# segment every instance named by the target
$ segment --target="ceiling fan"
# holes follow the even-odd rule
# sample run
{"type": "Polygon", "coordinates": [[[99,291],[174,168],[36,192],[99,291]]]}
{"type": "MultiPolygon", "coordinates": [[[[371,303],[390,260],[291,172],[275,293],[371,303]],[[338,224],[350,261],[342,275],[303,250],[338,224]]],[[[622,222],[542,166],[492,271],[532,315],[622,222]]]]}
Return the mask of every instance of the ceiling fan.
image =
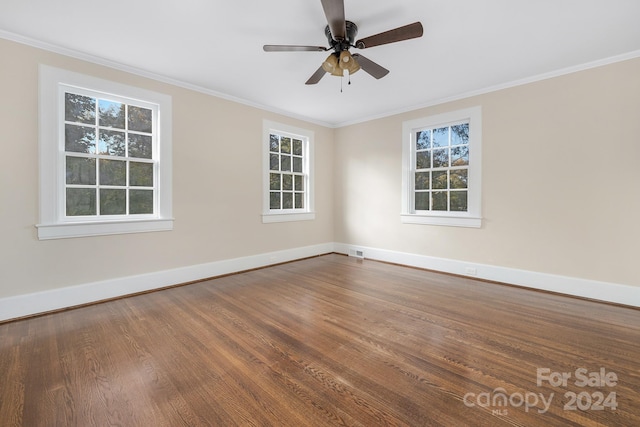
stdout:
{"type": "Polygon", "coordinates": [[[264,45],[263,49],[267,52],[306,51],[333,51],[311,77],[307,80],[306,85],[317,84],[326,73],[336,76],[344,76],[346,71],[350,75],[362,68],[366,72],[378,80],[390,72],[380,65],[357,53],[352,55],[349,51],[351,47],[362,49],[417,38],[423,36],[423,28],[421,23],[417,22],[374,35],[357,40],[355,39],[358,31],[356,24],[345,19],[344,0],[321,0],[324,11],[328,24],[324,30],[330,46],[328,48],[321,46],[287,45],[264,45]]]}

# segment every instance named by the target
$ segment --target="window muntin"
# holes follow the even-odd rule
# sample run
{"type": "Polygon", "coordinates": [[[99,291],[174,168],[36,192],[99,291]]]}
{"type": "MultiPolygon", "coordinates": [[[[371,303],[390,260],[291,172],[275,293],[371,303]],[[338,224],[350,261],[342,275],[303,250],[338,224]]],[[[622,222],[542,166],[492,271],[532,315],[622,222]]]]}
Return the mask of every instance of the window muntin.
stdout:
{"type": "Polygon", "coordinates": [[[307,177],[305,164],[306,164],[305,148],[307,144],[306,140],[299,137],[276,133],[269,133],[269,154],[270,158],[269,177],[270,186],[269,191],[269,210],[305,210],[307,196],[306,185],[307,177]]]}
{"type": "Polygon", "coordinates": [[[408,121],[403,123],[403,156],[402,204],[401,219],[405,223],[475,227],[481,227],[481,143],[482,127],[480,106],[408,121]]]}
{"type": "Polygon", "coordinates": [[[154,215],[156,211],[157,178],[155,172],[157,168],[157,149],[155,145],[157,130],[157,105],[120,98],[114,101],[113,96],[75,88],[64,88],[64,151],[65,165],[64,218],[73,220],[94,219],[100,217],[122,217],[146,215],[154,215]]]}
{"type": "Polygon", "coordinates": [[[468,208],[469,133],[469,122],[465,122],[446,126],[418,130],[415,134],[415,147],[413,188],[414,192],[413,205],[415,211],[467,212],[468,208]]]}

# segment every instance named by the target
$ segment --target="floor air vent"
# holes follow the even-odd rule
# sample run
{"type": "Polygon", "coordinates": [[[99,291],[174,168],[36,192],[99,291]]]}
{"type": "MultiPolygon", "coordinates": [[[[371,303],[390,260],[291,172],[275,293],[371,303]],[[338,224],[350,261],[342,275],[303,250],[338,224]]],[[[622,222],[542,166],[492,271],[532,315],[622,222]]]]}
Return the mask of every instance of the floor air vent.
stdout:
{"type": "Polygon", "coordinates": [[[354,249],[349,249],[349,256],[360,258],[364,258],[364,253],[362,250],[354,249]]]}

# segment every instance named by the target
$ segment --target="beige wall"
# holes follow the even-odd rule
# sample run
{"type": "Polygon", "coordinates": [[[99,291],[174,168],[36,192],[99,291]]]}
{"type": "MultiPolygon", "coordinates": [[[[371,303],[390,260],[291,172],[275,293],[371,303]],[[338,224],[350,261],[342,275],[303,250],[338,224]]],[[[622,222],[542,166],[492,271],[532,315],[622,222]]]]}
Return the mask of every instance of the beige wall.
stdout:
{"type": "Polygon", "coordinates": [[[640,249],[640,228],[636,219],[640,210],[640,142],[640,59],[632,60],[334,130],[119,71],[0,39],[0,54],[5,60],[0,68],[0,138],[3,148],[0,162],[0,298],[316,244],[336,242],[575,277],[640,286],[640,277],[635,266],[640,249]],[[38,223],[38,64],[42,63],[168,94],[173,97],[173,189],[175,228],[170,232],[38,241],[34,224],[38,223]],[[476,105],[483,106],[483,228],[476,229],[400,224],[402,121],[476,105]],[[263,118],[314,130],[316,146],[316,220],[295,223],[261,224],[261,135],[263,118]]]}
{"type": "Polygon", "coordinates": [[[0,55],[5,59],[0,70],[0,137],[2,148],[0,165],[0,298],[10,296],[212,262],[333,241],[333,178],[331,168],[333,156],[333,130],[203,94],[0,39],[0,55]],[[168,94],[173,100],[173,212],[175,218],[174,231],[43,241],[37,239],[35,225],[38,219],[38,63],[45,64],[168,94]],[[262,224],[262,119],[267,119],[315,131],[316,201],[316,220],[294,223],[262,224]]]}
{"type": "Polygon", "coordinates": [[[336,131],[335,176],[336,241],[350,244],[608,282],[640,286],[640,274],[637,266],[640,253],[640,112],[640,59],[635,59],[516,87],[391,117],[342,128],[336,131]],[[482,106],[483,126],[483,228],[477,229],[401,224],[401,134],[403,121],[476,105],[482,106]]]}

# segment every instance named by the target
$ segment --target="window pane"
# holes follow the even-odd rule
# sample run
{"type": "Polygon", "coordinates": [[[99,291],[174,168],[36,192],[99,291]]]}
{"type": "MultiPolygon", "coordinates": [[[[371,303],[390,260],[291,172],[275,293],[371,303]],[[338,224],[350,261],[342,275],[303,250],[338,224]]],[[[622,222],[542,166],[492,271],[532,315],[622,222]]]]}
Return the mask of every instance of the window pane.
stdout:
{"type": "Polygon", "coordinates": [[[304,177],[302,176],[297,175],[296,177],[295,175],[295,190],[298,191],[304,191],[304,177]]]}
{"type": "Polygon", "coordinates": [[[153,214],[153,190],[130,190],[130,194],[129,207],[130,214],[153,214]]]}
{"type": "Polygon", "coordinates": [[[270,176],[270,190],[280,190],[281,188],[281,175],[276,173],[271,173],[270,176]]]}
{"type": "Polygon", "coordinates": [[[284,153],[290,154],[291,152],[291,138],[287,137],[281,137],[281,152],[284,153]]]}
{"type": "Polygon", "coordinates": [[[121,215],[126,214],[126,190],[122,189],[100,189],[100,215],[121,215]]]}
{"type": "Polygon", "coordinates": [[[76,188],[66,188],[66,215],[69,216],[96,215],[96,189],[76,188]]]}
{"type": "Polygon", "coordinates": [[[89,124],[95,124],[95,108],[96,102],[95,98],[69,93],[65,93],[65,121],[89,124]]]}
{"type": "Polygon", "coordinates": [[[293,176],[289,174],[285,174],[283,175],[282,184],[282,189],[285,190],[293,190],[293,176]]]}
{"type": "Polygon", "coordinates": [[[96,142],[95,128],[91,127],[72,125],[67,124],[65,127],[65,150],[69,152],[91,153],[95,153],[95,140],[96,142]]]}
{"type": "Polygon", "coordinates": [[[415,195],[415,209],[418,210],[429,210],[430,208],[429,204],[430,200],[430,193],[428,192],[416,192],[415,195]]]}
{"type": "Polygon", "coordinates": [[[126,161],[110,160],[101,159],[99,164],[100,166],[99,181],[100,185],[121,186],[126,186],[126,161]]]}
{"type": "Polygon", "coordinates": [[[152,145],[152,137],[148,135],[139,135],[129,133],[129,139],[128,156],[130,157],[151,159],[153,154],[152,145]]]}
{"type": "Polygon", "coordinates": [[[280,169],[280,156],[277,154],[270,154],[270,170],[277,171],[281,170],[280,169]]]}
{"type": "Polygon", "coordinates": [[[425,152],[420,152],[416,153],[416,169],[429,169],[431,166],[431,157],[430,159],[431,152],[429,151],[423,151],[425,152]]]}
{"type": "Polygon", "coordinates": [[[271,134],[270,135],[270,151],[278,153],[279,151],[279,139],[277,135],[271,134]]]}
{"type": "Polygon", "coordinates": [[[304,207],[304,193],[295,193],[295,208],[298,209],[303,209],[304,207]]]}
{"type": "Polygon", "coordinates": [[[129,167],[129,180],[131,186],[145,186],[149,187],[153,186],[153,164],[151,163],[130,162],[129,167]]]}
{"type": "Polygon", "coordinates": [[[281,202],[280,192],[271,192],[270,195],[270,209],[281,209],[280,200],[281,202]]]}
{"type": "Polygon", "coordinates": [[[444,147],[449,145],[449,127],[445,127],[443,128],[433,129],[433,147],[444,147]]]}
{"type": "Polygon", "coordinates": [[[418,190],[425,190],[430,188],[430,184],[429,177],[430,173],[428,172],[416,172],[415,177],[415,189],[418,190]]]}
{"type": "Polygon", "coordinates": [[[451,205],[450,210],[453,211],[468,211],[467,202],[467,191],[452,191],[450,194],[451,201],[451,205]]]}
{"type": "Polygon", "coordinates": [[[462,189],[468,187],[468,172],[467,168],[462,170],[450,170],[450,188],[455,189],[462,189]]]}
{"type": "Polygon", "coordinates": [[[426,130],[418,132],[417,131],[416,138],[416,149],[419,150],[427,149],[431,148],[430,146],[431,134],[431,130],[426,130]]]}
{"type": "Polygon", "coordinates": [[[291,158],[290,156],[282,155],[281,158],[281,171],[291,171],[291,158]]]}
{"type": "Polygon", "coordinates": [[[449,148],[433,150],[433,168],[449,167],[449,148]]]}
{"type": "Polygon", "coordinates": [[[432,188],[435,189],[447,189],[448,187],[447,171],[434,171],[432,177],[432,188]]]}
{"type": "Polygon", "coordinates": [[[99,154],[104,155],[125,156],[125,132],[100,130],[99,133],[99,154]]]}
{"type": "Polygon", "coordinates": [[[125,105],[121,103],[104,100],[99,100],[98,104],[99,112],[99,126],[110,127],[121,129],[125,129],[125,105]]]}
{"type": "Polygon", "coordinates": [[[96,185],[96,163],[95,159],[67,156],[66,159],[66,184],[79,185],[96,185]]]}
{"type": "Polygon", "coordinates": [[[293,157],[293,172],[303,173],[302,172],[302,158],[300,157],[293,157]]]}
{"type": "Polygon", "coordinates": [[[468,144],[469,134],[469,123],[465,124],[457,125],[451,127],[451,145],[468,144]]]}
{"type": "Polygon", "coordinates": [[[447,199],[448,193],[446,192],[433,192],[433,205],[432,210],[437,211],[447,211],[448,209],[448,203],[447,199]]]}
{"type": "Polygon", "coordinates": [[[302,141],[300,140],[294,139],[293,142],[293,154],[298,156],[302,156],[302,141]]]}
{"type": "Polygon", "coordinates": [[[469,165],[469,146],[458,146],[460,147],[455,147],[451,149],[451,166],[464,166],[469,165]]]}
{"type": "Polygon", "coordinates": [[[152,131],[152,110],[140,107],[130,106],[128,108],[128,114],[129,130],[151,133],[152,131]]]}
{"type": "Polygon", "coordinates": [[[282,193],[282,208],[285,209],[292,209],[293,207],[293,193],[291,192],[285,192],[287,193],[282,193]]]}

